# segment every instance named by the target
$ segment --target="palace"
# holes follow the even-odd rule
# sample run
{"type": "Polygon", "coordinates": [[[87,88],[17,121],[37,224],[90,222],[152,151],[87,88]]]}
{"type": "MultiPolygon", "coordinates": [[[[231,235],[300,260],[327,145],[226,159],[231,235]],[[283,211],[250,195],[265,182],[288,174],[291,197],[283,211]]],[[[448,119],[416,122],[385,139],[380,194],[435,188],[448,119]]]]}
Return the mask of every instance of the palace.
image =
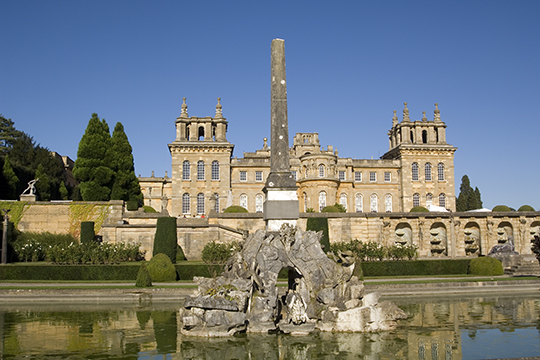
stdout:
{"type": "MultiPolygon", "coordinates": [[[[338,203],[344,206],[348,212],[360,213],[365,212],[407,212],[417,205],[438,211],[455,210],[454,163],[454,152],[458,149],[446,142],[446,125],[441,119],[440,112],[436,103],[433,120],[428,120],[424,111],[421,120],[412,120],[405,102],[401,123],[394,110],[389,136],[389,150],[379,159],[361,159],[341,158],[333,146],[321,147],[318,133],[296,133],[290,151],[290,167],[297,184],[300,212],[319,211],[326,206],[338,203]]],[[[262,213],[264,199],[263,188],[270,169],[270,146],[265,137],[262,149],[244,153],[242,158],[233,157],[234,145],[227,141],[228,121],[223,117],[221,104],[218,98],[214,117],[189,117],[185,97],[180,114],[175,123],[176,133],[175,140],[168,145],[172,158],[172,175],[161,177],[139,177],[145,204],[161,212],[166,209],[171,216],[182,217],[197,217],[206,216],[212,211],[219,213],[232,204],[246,208],[250,213],[262,213]]]]}

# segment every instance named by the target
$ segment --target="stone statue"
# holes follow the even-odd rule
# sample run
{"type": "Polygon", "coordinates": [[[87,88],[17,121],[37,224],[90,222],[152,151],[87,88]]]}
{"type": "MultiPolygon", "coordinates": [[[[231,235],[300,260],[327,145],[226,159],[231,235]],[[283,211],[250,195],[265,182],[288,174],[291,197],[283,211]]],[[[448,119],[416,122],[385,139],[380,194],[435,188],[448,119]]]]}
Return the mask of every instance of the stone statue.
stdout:
{"type": "Polygon", "coordinates": [[[28,182],[28,186],[23,192],[21,195],[35,195],[36,191],[35,187],[35,183],[39,181],[39,177],[28,182]]]}

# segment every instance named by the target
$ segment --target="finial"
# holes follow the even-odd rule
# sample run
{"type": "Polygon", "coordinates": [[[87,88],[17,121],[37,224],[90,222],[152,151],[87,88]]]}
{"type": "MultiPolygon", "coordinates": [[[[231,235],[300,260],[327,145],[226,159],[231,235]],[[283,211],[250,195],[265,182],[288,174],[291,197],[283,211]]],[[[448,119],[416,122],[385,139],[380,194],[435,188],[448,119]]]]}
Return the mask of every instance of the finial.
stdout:
{"type": "Polygon", "coordinates": [[[152,169],[151,176],[152,177],[154,177],[154,172],[152,169]]]}
{"type": "Polygon", "coordinates": [[[395,126],[398,122],[397,112],[395,109],[393,112],[392,125],[395,126]]]}
{"type": "Polygon", "coordinates": [[[434,121],[438,121],[439,122],[441,121],[440,114],[440,110],[438,108],[438,103],[435,103],[434,117],[434,121]]]}
{"type": "Polygon", "coordinates": [[[186,97],[183,97],[183,101],[181,113],[180,117],[189,117],[187,110],[186,97]]]}
{"type": "Polygon", "coordinates": [[[268,140],[265,136],[263,139],[264,142],[263,147],[264,151],[265,150],[268,148],[267,141],[268,140]]]}
{"type": "Polygon", "coordinates": [[[421,112],[423,113],[422,121],[425,122],[427,122],[426,113],[425,111],[421,112]]]}
{"type": "Polygon", "coordinates": [[[222,105],[220,104],[221,98],[219,97],[218,96],[217,101],[216,109],[215,118],[222,118],[222,105]]]}
{"type": "Polygon", "coordinates": [[[403,117],[403,121],[410,121],[409,113],[409,109],[407,107],[407,102],[404,102],[403,117]]]}

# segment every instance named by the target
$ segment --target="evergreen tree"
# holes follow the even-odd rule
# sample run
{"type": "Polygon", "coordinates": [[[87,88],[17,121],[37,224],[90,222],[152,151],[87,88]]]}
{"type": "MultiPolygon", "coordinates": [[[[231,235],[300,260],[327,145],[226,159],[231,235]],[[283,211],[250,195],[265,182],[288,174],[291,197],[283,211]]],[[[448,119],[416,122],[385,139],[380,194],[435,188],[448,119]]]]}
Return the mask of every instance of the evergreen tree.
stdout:
{"type": "Polygon", "coordinates": [[[14,122],[10,119],[6,118],[0,114],[0,155],[4,155],[10,152],[10,150],[14,143],[17,138],[22,134],[20,131],[16,130],[14,126],[14,122]]]}
{"type": "Polygon", "coordinates": [[[477,204],[478,207],[475,209],[479,209],[483,208],[483,203],[481,199],[481,195],[479,190],[478,187],[475,187],[475,191],[474,191],[477,204]]]}
{"type": "Polygon", "coordinates": [[[36,190],[40,200],[43,201],[49,201],[51,198],[51,186],[49,178],[45,171],[45,170],[42,164],[39,164],[35,174],[36,179],[39,179],[39,181],[35,183],[36,190]]]}
{"type": "Polygon", "coordinates": [[[80,141],[74,168],[73,173],[75,177],[79,182],[79,186],[82,197],[84,201],[106,201],[110,199],[111,188],[114,172],[110,165],[108,154],[111,139],[108,125],[104,119],[100,120],[97,114],[93,113],[85,132],[80,141]]]}
{"type": "Polygon", "coordinates": [[[68,200],[69,193],[67,188],[64,182],[62,181],[60,184],[59,190],[60,198],[63,200],[68,200]]]}
{"type": "Polygon", "coordinates": [[[7,185],[7,193],[8,199],[16,199],[17,195],[16,193],[17,187],[19,180],[12,167],[9,158],[6,154],[4,161],[3,169],[2,173],[7,185]]]}
{"type": "Polygon", "coordinates": [[[139,182],[135,174],[134,167],[134,162],[132,152],[132,148],[124,131],[123,125],[119,122],[115,126],[112,136],[109,157],[111,160],[111,167],[114,171],[113,184],[111,194],[111,200],[136,200],[141,202],[143,198],[140,188],[139,182]]]}
{"type": "Polygon", "coordinates": [[[464,175],[462,178],[460,188],[460,193],[457,199],[456,206],[456,211],[466,211],[470,210],[479,209],[483,206],[481,199],[480,192],[476,186],[474,191],[470,185],[470,181],[467,175],[464,175]]]}

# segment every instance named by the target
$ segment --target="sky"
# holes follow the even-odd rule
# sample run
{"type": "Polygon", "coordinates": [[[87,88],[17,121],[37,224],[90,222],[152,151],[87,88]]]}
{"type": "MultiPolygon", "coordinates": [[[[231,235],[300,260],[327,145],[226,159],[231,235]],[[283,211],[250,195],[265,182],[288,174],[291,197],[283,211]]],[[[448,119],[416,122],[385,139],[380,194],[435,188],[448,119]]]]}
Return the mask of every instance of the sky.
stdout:
{"type": "Polygon", "coordinates": [[[432,121],[434,104],[438,102],[442,120],[447,124],[447,142],[459,148],[455,154],[456,197],[463,175],[468,175],[473,188],[478,186],[487,209],[502,203],[516,209],[527,203],[540,211],[539,113],[540,93],[540,0],[502,1],[182,1],[96,0],[58,1],[0,0],[0,17],[3,28],[0,34],[0,114],[14,121],[16,128],[29,134],[41,145],[76,160],[78,144],[93,112],[106,120],[112,132],[117,121],[123,124],[133,149],[136,174],[144,176],[171,174],[171,157],[167,145],[175,139],[175,119],[180,115],[183,96],[187,98],[189,116],[214,116],[218,96],[229,124],[227,138],[235,147],[233,157],[262,148],[264,136],[270,138],[270,45],[273,38],[285,39],[290,144],[296,132],[317,132],[322,146],[334,145],[342,158],[379,159],[389,148],[387,133],[391,126],[393,110],[397,110],[401,122],[403,103],[407,101],[412,120],[421,120],[423,110],[432,121]]]}

